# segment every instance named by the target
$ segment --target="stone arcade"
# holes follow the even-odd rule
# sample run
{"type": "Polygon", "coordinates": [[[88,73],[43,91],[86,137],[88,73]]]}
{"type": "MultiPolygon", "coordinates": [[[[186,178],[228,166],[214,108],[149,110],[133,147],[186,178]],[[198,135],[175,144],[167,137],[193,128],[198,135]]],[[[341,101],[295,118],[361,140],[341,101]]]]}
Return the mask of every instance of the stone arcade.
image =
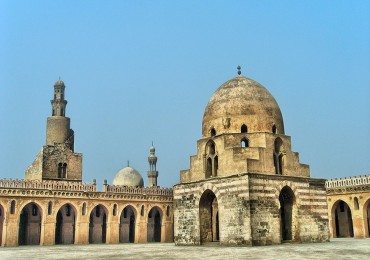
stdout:
{"type": "Polygon", "coordinates": [[[173,196],[172,189],[160,188],[157,184],[157,178],[155,148],[150,148],[148,179],[150,187],[144,187],[143,180],[139,172],[128,166],[118,172],[113,181],[113,185],[109,185],[104,179],[104,190],[100,192],[96,190],[96,182],[89,184],[82,184],[82,154],[74,153],[74,133],[70,126],[70,119],[65,116],[67,102],[64,98],[65,84],[59,79],[54,86],[54,98],[51,102],[52,106],[52,116],[47,118],[46,144],[26,172],[26,180],[0,179],[0,245],[5,246],[28,245],[79,244],[141,242],[173,242],[173,196]]]}
{"type": "Polygon", "coordinates": [[[329,231],[325,184],[325,180],[310,178],[309,165],[300,164],[298,153],[291,151],[291,138],[285,134],[283,119],[279,106],[267,89],[255,81],[240,75],[240,66],[238,76],[228,81],[218,88],[209,101],[204,113],[202,127],[202,137],[197,143],[197,155],[190,157],[190,169],[181,171],[181,183],[174,186],[174,240],[177,245],[195,245],[216,242],[225,245],[261,245],[278,244],[284,241],[320,242],[329,240],[329,231]]]}

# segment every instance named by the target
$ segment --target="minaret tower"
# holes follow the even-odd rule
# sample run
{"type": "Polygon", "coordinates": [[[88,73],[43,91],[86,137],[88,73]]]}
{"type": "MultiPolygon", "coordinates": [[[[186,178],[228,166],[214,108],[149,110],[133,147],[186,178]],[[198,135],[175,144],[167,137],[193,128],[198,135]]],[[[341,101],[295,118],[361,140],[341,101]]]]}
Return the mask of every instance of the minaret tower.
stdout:
{"type": "Polygon", "coordinates": [[[158,171],[156,169],[157,158],[155,155],[155,148],[152,142],[152,146],[150,148],[150,154],[148,158],[149,166],[148,177],[149,187],[155,187],[159,186],[157,184],[158,171]]]}
{"type": "Polygon", "coordinates": [[[46,136],[46,143],[32,164],[27,168],[25,175],[27,180],[46,180],[69,181],[82,181],[82,153],[74,153],[74,132],[70,127],[70,118],[65,116],[67,102],[64,98],[65,87],[64,82],[59,79],[54,83],[54,97],[51,101],[52,111],[51,116],[47,117],[46,136]]]}
{"type": "Polygon", "coordinates": [[[52,108],[52,116],[48,117],[47,120],[46,141],[46,145],[53,146],[56,144],[61,144],[65,143],[73,152],[74,148],[73,131],[70,127],[70,118],[65,117],[67,101],[64,97],[65,86],[63,81],[59,80],[54,84],[54,98],[51,102],[52,108]]]}

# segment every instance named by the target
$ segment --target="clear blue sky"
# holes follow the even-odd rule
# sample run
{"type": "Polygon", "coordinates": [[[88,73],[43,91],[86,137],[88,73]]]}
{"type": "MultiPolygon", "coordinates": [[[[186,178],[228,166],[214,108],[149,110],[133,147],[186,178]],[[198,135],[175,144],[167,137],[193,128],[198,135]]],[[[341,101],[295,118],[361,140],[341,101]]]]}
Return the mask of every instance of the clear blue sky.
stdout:
{"type": "Polygon", "coordinates": [[[0,1],[0,178],[24,178],[24,172],[45,143],[46,118],[51,115],[50,101],[53,96],[53,84],[60,77],[66,83],[67,114],[71,119],[71,126],[75,132],[75,151],[83,153],[83,178],[86,183],[96,178],[100,186],[105,178],[111,183],[116,173],[130,160],[130,165],[140,171],[147,185],[147,158],[152,140],[157,149],[160,186],[171,186],[179,181],[179,170],[189,168],[189,156],[196,154],[196,142],[201,136],[201,126],[204,109],[213,92],[223,83],[236,75],[236,65],[242,65],[242,74],[261,83],[274,95],[283,113],[286,134],[292,136],[292,150],[299,152],[301,162],[310,165],[312,177],[329,178],[370,174],[370,1],[332,1],[0,1]]]}

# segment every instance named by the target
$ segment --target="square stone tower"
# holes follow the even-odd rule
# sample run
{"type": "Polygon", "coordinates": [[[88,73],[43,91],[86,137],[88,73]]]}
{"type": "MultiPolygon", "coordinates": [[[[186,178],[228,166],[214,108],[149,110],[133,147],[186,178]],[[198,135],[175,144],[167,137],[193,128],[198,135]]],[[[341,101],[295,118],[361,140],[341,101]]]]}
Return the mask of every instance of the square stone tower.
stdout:
{"type": "Polygon", "coordinates": [[[51,102],[52,106],[52,116],[47,118],[46,139],[46,144],[41,150],[32,164],[26,171],[25,178],[29,180],[57,180],[78,181],[82,181],[82,153],[74,153],[74,132],[70,127],[70,118],[65,117],[67,101],[64,97],[65,89],[64,81],[58,80],[54,85],[54,98],[51,102]]]}
{"type": "Polygon", "coordinates": [[[209,101],[203,116],[202,137],[197,143],[197,155],[190,156],[190,169],[180,172],[180,184],[174,185],[174,238],[177,245],[196,245],[214,242],[226,245],[262,245],[277,244],[287,241],[312,242],[327,241],[329,237],[327,206],[325,188],[325,180],[310,178],[309,166],[300,163],[298,153],[291,151],[291,138],[285,134],[283,119],[279,106],[269,91],[256,81],[240,75],[240,66],[238,76],[228,81],[218,88],[209,101]]]}

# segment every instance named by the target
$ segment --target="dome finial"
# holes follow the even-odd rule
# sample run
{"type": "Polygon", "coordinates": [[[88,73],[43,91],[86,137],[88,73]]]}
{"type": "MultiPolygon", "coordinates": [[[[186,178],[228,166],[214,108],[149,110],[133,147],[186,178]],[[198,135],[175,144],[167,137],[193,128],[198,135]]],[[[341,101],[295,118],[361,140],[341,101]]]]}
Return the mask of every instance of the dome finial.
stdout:
{"type": "Polygon", "coordinates": [[[238,72],[237,71],[238,75],[241,75],[241,66],[239,64],[237,68],[238,72]]]}
{"type": "Polygon", "coordinates": [[[129,160],[127,160],[127,167],[129,167],[129,160]]]}

